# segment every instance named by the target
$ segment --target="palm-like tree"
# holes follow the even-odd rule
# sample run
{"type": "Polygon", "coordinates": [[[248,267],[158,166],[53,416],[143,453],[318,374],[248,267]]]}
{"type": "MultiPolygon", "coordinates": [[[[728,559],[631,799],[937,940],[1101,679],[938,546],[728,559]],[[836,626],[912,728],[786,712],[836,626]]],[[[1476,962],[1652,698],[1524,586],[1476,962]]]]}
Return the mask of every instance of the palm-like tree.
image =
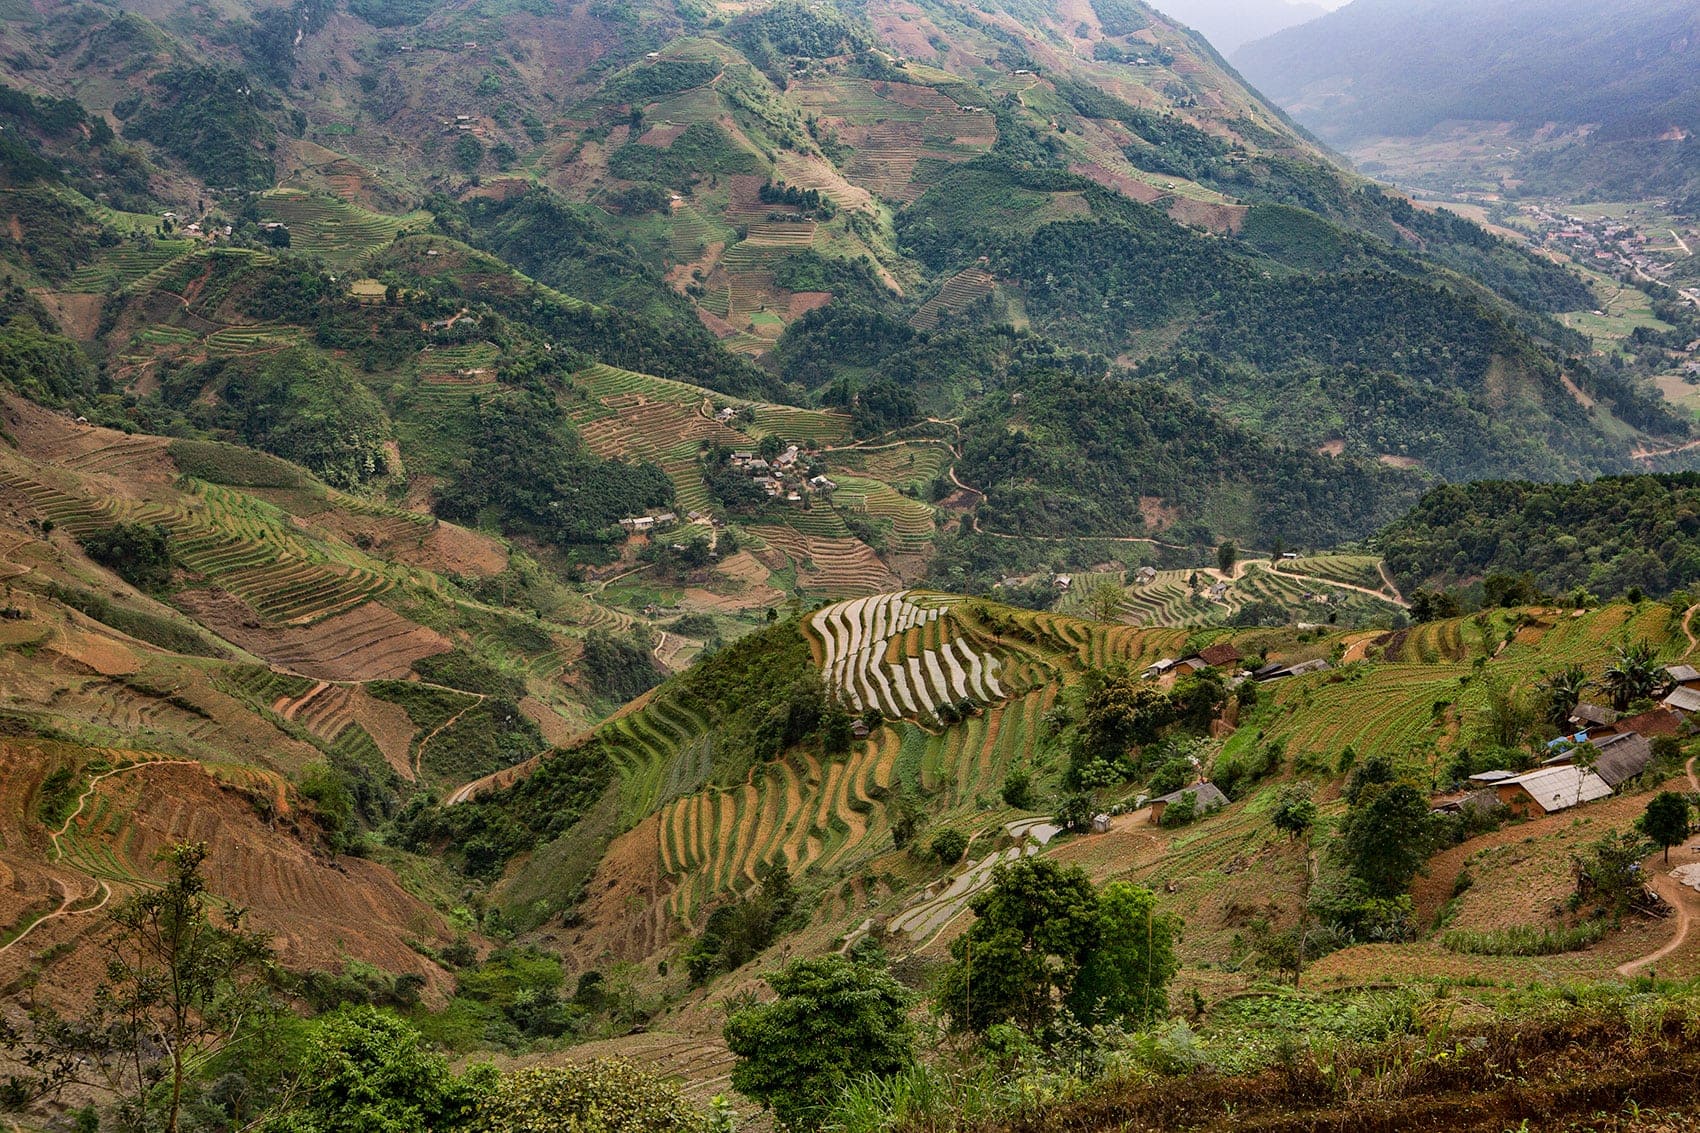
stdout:
{"type": "Polygon", "coordinates": [[[1626,710],[1633,701],[1651,696],[1659,682],[1659,667],[1654,659],[1655,653],[1649,643],[1644,642],[1620,645],[1611,664],[1605,669],[1600,685],[1611,697],[1613,708],[1620,712],[1626,710]]]}
{"type": "Polygon", "coordinates": [[[1546,720],[1562,732],[1567,729],[1569,721],[1589,683],[1583,667],[1572,664],[1553,673],[1543,673],[1537,689],[1542,698],[1546,720]]]}

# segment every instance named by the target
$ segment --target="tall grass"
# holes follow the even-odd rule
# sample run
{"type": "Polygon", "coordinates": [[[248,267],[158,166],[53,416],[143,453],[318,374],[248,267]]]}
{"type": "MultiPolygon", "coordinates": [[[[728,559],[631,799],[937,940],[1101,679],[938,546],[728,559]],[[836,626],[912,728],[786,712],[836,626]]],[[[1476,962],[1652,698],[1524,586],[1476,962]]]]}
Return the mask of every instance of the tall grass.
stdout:
{"type": "Polygon", "coordinates": [[[1606,930],[1606,922],[1595,920],[1568,926],[1514,926],[1509,928],[1479,931],[1455,930],[1445,933],[1439,942],[1448,950],[1466,954],[1504,956],[1544,956],[1584,949],[1602,940],[1606,930]]]}

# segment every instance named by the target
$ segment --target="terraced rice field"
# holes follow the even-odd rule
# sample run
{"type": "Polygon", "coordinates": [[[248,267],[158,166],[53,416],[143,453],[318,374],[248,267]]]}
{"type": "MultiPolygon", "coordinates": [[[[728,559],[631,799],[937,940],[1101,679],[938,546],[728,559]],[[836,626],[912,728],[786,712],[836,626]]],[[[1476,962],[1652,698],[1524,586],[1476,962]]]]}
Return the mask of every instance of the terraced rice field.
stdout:
{"type": "Polygon", "coordinates": [[[913,591],[850,600],[825,607],[809,617],[807,624],[822,647],[822,671],[827,684],[856,711],[875,706],[891,718],[935,718],[941,705],[972,699],[985,703],[1002,701],[1007,693],[999,677],[1005,661],[973,638],[963,635],[945,605],[916,603],[913,591]]]}
{"type": "MultiPolygon", "coordinates": [[[[1234,612],[1254,602],[1269,601],[1285,609],[1294,621],[1321,623],[1333,618],[1344,624],[1368,620],[1382,620],[1398,612],[1395,604],[1353,591],[1336,588],[1318,579],[1296,577],[1254,565],[1232,583],[1220,601],[1209,600],[1207,591],[1217,580],[1198,571],[1199,589],[1195,592],[1190,585],[1193,570],[1161,571],[1151,583],[1128,587],[1123,608],[1127,619],[1144,626],[1203,626],[1224,624],[1234,612]]],[[[1085,576],[1078,576],[1069,600],[1074,600],[1085,576]]],[[[1083,602],[1089,588],[1077,596],[1083,602]]]]}
{"type": "Polygon", "coordinates": [[[156,437],[135,437],[113,443],[78,455],[61,462],[63,466],[81,472],[123,477],[130,476],[139,477],[171,468],[166,451],[167,440],[156,437]]]}
{"type": "MultiPolygon", "coordinates": [[[[749,432],[755,439],[771,434],[810,447],[823,447],[850,439],[850,417],[846,414],[733,399],[697,386],[597,363],[573,375],[573,380],[586,391],[591,403],[572,412],[577,424],[616,412],[621,405],[632,406],[647,402],[677,402],[696,408],[718,404],[751,409],[755,419],[749,432]]],[[[739,443],[747,444],[750,438],[740,436],[739,443]]]]}
{"type": "Polygon", "coordinates": [[[403,227],[419,228],[429,223],[430,215],[422,212],[402,217],[388,216],[370,212],[338,197],[289,189],[278,189],[265,194],[261,201],[262,216],[285,223],[289,227],[292,251],[321,257],[331,264],[346,267],[371,252],[388,245],[403,227]]]}
{"type": "Polygon", "coordinates": [[[924,734],[919,764],[921,787],[929,793],[942,792],[946,807],[976,805],[996,799],[1007,772],[1037,743],[1042,726],[1041,717],[1054,703],[1058,686],[1051,683],[1017,698],[990,707],[956,727],[937,734],[924,734]]]}
{"type": "Polygon", "coordinates": [[[725,243],[734,235],[723,226],[705,216],[689,203],[681,203],[672,211],[672,227],[669,239],[669,256],[674,263],[690,263],[699,259],[711,243],[725,243]]]}
{"type": "Polygon", "coordinates": [[[924,135],[921,123],[917,122],[886,122],[871,126],[853,136],[854,156],[845,171],[849,179],[883,198],[907,204],[918,198],[924,189],[914,183],[914,175],[924,147],[924,135]]]}
{"type": "Polygon", "coordinates": [[[615,718],[597,730],[598,737],[605,743],[618,771],[621,787],[620,821],[623,828],[633,825],[670,798],[699,787],[708,772],[706,766],[699,767],[700,776],[682,773],[678,763],[681,753],[696,742],[708,727],[701,716],[663,691],[638,710],[615,718]]]}
{"type": "Polygon", "coordinates": [[[967,269],[951,277],[936,294],[927,300],[909,319],[910,325],[918,329],[932,330],[937,327],[941,318],[946,315],[958,315],[980,300],[991,294],[995,285],[995,277],[982,269],[976,267],[967,269]]]}
{"type": "Polygon", "coordinates": [[[763,403],[749,403],[753,409],[755,418],[751,432],[756,436],[776,435],[788,441],[815,448],[844,443],[850,439],[851,423],[848,414],[763,403]]]}
{"type": "Polygon", "coordinates": [[[1505,618],[1492,619],[1486,641],[1472,618],[1422,624],[1403,635],[1397,659],[1283,681],[1276,687],[1276,706],[1305,701],[1322,682],[1330,684],[1328,702],[1335,709],[1319,727],[1312,711],[1302,732],[1285,724],[1286,714],[1277,712],[1263,728],[1271,738],[1284,738],[1290,751],[1334,758],[1348,745],[1361,755],[1375,751],[1427,753],[1437,745],[1453,747],[1459,738],[1447,720],[1473,717],[1484,709],[1487,683],[1475,669],[1486,644],[1494,655],[1486,664],[1485,674],[1530,688],[1542,672],[1575,661],[1597,679],[1623,637],[1651,642],[1664,659],[1674,659],[1686,645],[1680,634],[1671,635],[1667,609],[1648,603],[1640,611],[1622,604],[1574,618],[1570,611],[1546,612],[1532,636],[1501,648],[1505,618]]]}
{"type": "Polygon", "coordinates": [[[304,331],[300,327],[272,324],[228,327],[215,332],[206,338],[205,344],[210,357],[231,357],[265,353],[300,344],[304,337],[304,331]]]}
{"type": "Polygon", "coordinates": [[[1143,668],[1162,658],[1179,658],[1189,635],[1183,628],[1147,628],[1136,626],[1099,624],[1055,613],[1020,614],[1042,650],[1073,655],[1080,665],[1101,668],[1112,662],[1123,662],[1134,668],[1143,668]]]}
{"type": "Polygon", "coordinates": [[[207,506],[193,511],[174,504],[75,495],[20,475],[0,475],[0,484],[20,492],[41,515],[75,535],[87,534],[121,520],[164,526],[171,534],[173,554],[181,566],[245,600],[267,623],[304,625],[346,611],[391,588],[392,581],[370,568],[327,563],[312,549],[286,529],[280,513],[270,512],[236,492],[211,485],[196,485],[207,506]]]}
{"type": "Polygon", "coordinates": [[[919,548],[931,542],[935,532],[934,509],[919,500],[906,497],[881,481],[840,475],[837,479],[839,486],[833,493],[833,502],[837,505],[889,524],[897,542],[919,548]]]}
{"type": "Polygon", "coordinates": [[[1097,589],[1105,584],[1123,586],[1126,572],[1119,570],[1112,571],[1084,572],[1071,574],[1069,588],[1062,592],[1051,607],[1055,611],[1085,618],[1090,597],[1097,589]]]}
{"type": "Polygon", "coordinates": [[[68,291],[89,293],[128,288],[187,255],[196,246],[190,240],[154,240],[146,246],[128,243],[109,250],[93,262],[78,269],[65,286],[68,291]]]}
{"type": "MultiPolygon", "coordinates": [[[[771,559],[775,551],[795,564],[798,570],[798,584],[802,589],[831,596],[871,594],[889,590],[900,584],[898,579],[867,545],[849,536],[825,537],[802,534],[793,528],[764,525],[748,529],[767,544],[770,550],[761,554],[770,569],[783,569],[785,561],[771,559]]],[[[792,511],[787,517],[789,523],[801,522],[807,517],[822,516],[841,523],[833,512],[818,508],[811,512],[792,511]]]]}
{"type": "Polygon", "coordinates": [[[799,764],[786,760],[756,768],[747,782],[731,789],[707,789],[678,798],[662,809],[659,822],[659,852],[662,871],[672,884],[666,910],[679,924],[690,925],[717,897],[754,881],[758,865],[783,862],[794,872],[845,867],[885,847],[889,826],[881,800],[890,792],[899,743],[896,730],[888,728],[855,745],[844,759],[822,762],[810,757],[799,764]]]}
{"type": "Polygon", "coordinates": [[[942,442],[926,441],[903,441],[860,448],[830,449],[825,456],[832,469],[849,469],[894,486],[909,485],[918,490],[936,481],[952,461],[953,455],[948,445],[942,442]]]}
{"type": "Polygon", "coordinates": [[[988,112],[963,112],[954,101],[933,88],[916,84],[844,79],[796,82],[791,89],[794,96],[835,130],[853,149],[853,158],[843,171],[850,181],[890,200],[908,203],[918,198],[927,186],[928,178],[916,178],[924,158],[936,165],[967,160],[989,148],[996,140],[995,120],[988,112]]]}
{"type": "Polygon", "coordinates": [[[457,379],[476,381],[480,379],[487,382],[493,380],[496,365],[500,356],[500,349],[492,343],[480,342],[464,345],[428,347],[419,357],[418,371],[429,380],[434,377],[446,376],[457,379]]]}
{"type": "Polygon", "coordinates": [[[1309,556],[1283,563],[1281,569],[1308,576],[1358,586],[1377,591],[1382,591],[1386,584],[1380,570],[1380,559],[1375,556],[1330,554],[1309,556]]]}
{"type": "Polygon", "coordinates": [[[1201,591],[1195,594],[1189,586],[1192,570],[1160,572],[1152,583],[1129,587],[1123,607],[1128,617],[1141,626],[1201,626],[1220,622],[1230,611],[1229,606],[1207,600],[1201,591]]]}
{"type": "Polygon", "coordinates": [[[681,401],[649,401],[641,394],[630,394],[604,400],[604,405],[615,409],[615,414],[587,421],[579,426],[590,450],[600,457],[651,461],[661,467],[674,483],[679,511],[709,510],[715,505],[702,476],[701,449],[704,442],[728,446],[745,446],[749,440],[705,412],[701,405],[693,406],[681,401]]]}

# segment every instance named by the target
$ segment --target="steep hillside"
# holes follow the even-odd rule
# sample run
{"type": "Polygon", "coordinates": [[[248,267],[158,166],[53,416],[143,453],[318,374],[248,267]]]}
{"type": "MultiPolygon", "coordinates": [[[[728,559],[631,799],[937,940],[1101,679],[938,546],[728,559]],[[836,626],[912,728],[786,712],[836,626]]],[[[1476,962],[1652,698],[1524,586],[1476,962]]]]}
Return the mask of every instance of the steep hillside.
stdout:
{"type": "Polygon", "coordinates": [[[1700,185],[1700,158],[1691,137],[1700,127],[1696,58],[1700,24],[1691,6],[1669,0],[1641,0],[1608,6],[1565,0],[1488,3],[1359,0],[1334,13],[1239,49],[1234,61],[1247,78],[1328,142],[1354,153],[1369,151],[1380,138],[1452,140],[1461,150],[1478,140],[1488,148],[1472,157],[1505,165],[1527,190],[1618,199],[1658,196],[1686,197],[1700,185]],[[1515,156],[1503,156],[1505,146],[1517,146],[1515,156]]]}

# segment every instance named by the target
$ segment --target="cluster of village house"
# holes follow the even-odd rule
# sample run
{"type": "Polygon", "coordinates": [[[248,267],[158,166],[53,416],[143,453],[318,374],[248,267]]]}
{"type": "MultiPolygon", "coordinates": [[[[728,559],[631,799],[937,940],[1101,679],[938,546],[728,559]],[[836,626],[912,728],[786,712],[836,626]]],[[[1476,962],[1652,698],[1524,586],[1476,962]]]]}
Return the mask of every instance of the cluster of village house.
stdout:
{"type": "MultiPolygon", "coordinates": [[[[1471,776],[1464,788],[1432,800],[1436,812],[1456,812],[1468,807],[1505,806],[1515,818],[1538,817],[1609,797],[1653,763],[1652,738],[1678,735],[1689,717],[1700,712],[1700,670],[1684,664],[1665,668],[1666,687],[1660,704],[1651,709],[1628,717],[1594,704],[1580,703],[1569,720],[1575,731],[1548,744],[1549,754],[1534,771],[1487,770],[1471,776]]],[[[1145,669],[1144,677],[1156,679],[1212,668],[1235,669],[1242,657],[1231,644],[1220,644],[1179,659],[1165,658],[1145,669]]],[[[1149,801],[1151,823],[1158,823],[1165,808],[1190,793],[1199,814],[1227,805],[1229,800],[1213,783],[1201,781],[1149,801]]],[[[1327,660],[1318,659],[1291,665],[1276,663],[1237,672],[1231,680],[1267,683],[1331,668],[1327,660]]]]}
{"type": "Polygon", "coordinates": [[[806,457],[798,445],[792,444],[770,461],[749,450],[733,451],[728,458],[729,467],[747,474],[770,497],[799,505],[807,494],[832,491],[839,486],[824,474],[811,475],[806,457]]]}
{"type": "Polygon", "coordinates": [[[1588,703],[1579,704],[1569,720],[1576,732],[1551,742],[1548,756],[1537,770],[1520,773],[1500,770],[1482,772],[1471,777],[1466,791],[1437,801],[1437,809],[1451,810],[1474,804],[1503,804],[1517,817],[1537,817],[1608,797],[1623,785],[1642,773],[1653,762],[1652,738],[1678,735],[1689,717],[1700,710],[1700,670],[1684,664],[1665,668],[1666,689],[1660,704],[1648,711],[1625,717],[1612,710],[1588,703]]]}
{"type": "MultiPolygon", "coordinates": [[[[221,225],[217,224],[204,225],[196,220],[176,228],[177,234],[187,238],[208,240],[220,237],[230,238],[234,228],[228,224],[221,225]]],[[[172,211],[166,211],[161,214],[161,219],[175,223],[179,219],[178,214],[172,211]]],[[[286,227],[278,222],[270,222],[261,226],[267,230],[286,227]]]]}
{"type": "Polygon", "coordinates": [[[1541,240],[1546,246],[1562,250],[1577,261],[1607,269],[1618,267],[1652,278],[1659,278],[1668,274],[1675,265],[1652,258],[1647,252],[1648,236],[1632,226],[1608,219],[1588,219],[1572,215],[1560,215],[1538,206],[1527,206],[1524,211],[1542,228],[1541,240]]]}
{"type": "MultiPolygon", "coordinates": [[[[833,491],[839,485],[824,474],[811,474],[807,456],[798,445],[792,444],[770,461],[749,450],[733,451],[728,458],[729,467],[748,475],[769,497],[800,505],[805,495],[833,491]]],[[[622,518],[618,523],[633,534],[664,530],[679,522],[677,515],[671,511],[622,518]]],[[[718,527],[722,522],[706,512],[692,511],[686,517],[688,522],[718,527]]],[[[722,414],[731,414],[733,410],[727,409],[722,414]]]]}

